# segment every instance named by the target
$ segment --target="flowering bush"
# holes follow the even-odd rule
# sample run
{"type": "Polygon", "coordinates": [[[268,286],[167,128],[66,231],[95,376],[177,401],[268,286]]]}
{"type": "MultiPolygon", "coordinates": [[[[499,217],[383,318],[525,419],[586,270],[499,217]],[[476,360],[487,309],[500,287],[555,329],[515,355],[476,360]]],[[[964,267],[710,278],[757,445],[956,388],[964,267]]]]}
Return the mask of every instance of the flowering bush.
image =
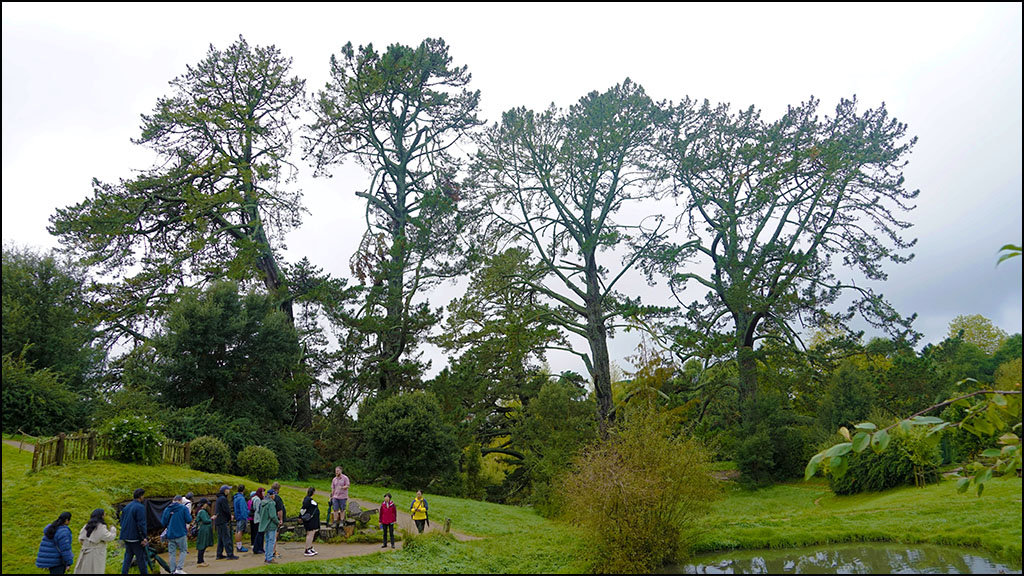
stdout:
{"type": "Polygon", "coordinates": [[[152,423],[145,418],[137,416],[128,416],[111,419],[104,427],[103,431],[110,443],[113,457],[118,460],[124,462],[152,465],[159,463],[161,459],[161,446],[165,439],[158,424],[152,423]]]}

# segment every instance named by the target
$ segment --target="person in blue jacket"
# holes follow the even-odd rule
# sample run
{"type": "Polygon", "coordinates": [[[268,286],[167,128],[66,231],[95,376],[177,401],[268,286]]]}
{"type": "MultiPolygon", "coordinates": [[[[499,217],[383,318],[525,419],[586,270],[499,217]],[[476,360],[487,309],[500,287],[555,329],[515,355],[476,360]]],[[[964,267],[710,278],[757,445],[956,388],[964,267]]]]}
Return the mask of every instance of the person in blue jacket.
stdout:
{"type": "Polygon", "coordinates": [[[72,536],[69,525],[72,513],[64,511],[60,514],[57,520],[45,527],[43,536],[36,559],[36,567],[44,569],[48,569],[51,574],[64,574],[69,566],[73,564],[74,559],[71,546],[72,542],[72,536]]]}
{"type": "Polygon", "coordinates": [[[182,496],[174,496],[171,503],[165,508],[161,517],[161,523],[167,530],[166,536],[168,543],[168,558],[172,572],[176,574],[184,572],[185,557],[187,553],[187,526],[193,521],[188,508],[182,503],[182,496]]]}
{"type": "Polygon", "coordinates": [[[148,574],[148,564],[144,548],[148,543],[146,510],[142,500],[146,489],[138,488],[133,493],[133,500],[121,511],[121,533],[120,538],[125,544],[125,553],[122,566],[122,574],[127,574],[134,558],[137,562],[141,574],[148,574]]]}
{"type": "Polygon", "coordinates": [[[238,552],[248,552],[249,549],[242,544],[243,536],[248,524],[248,504],[244,493],[245,489],[245,485],[239,485],[233,500],[234,516],[236,524],[236,535],[235,533],[236,548],[238,552]]]}

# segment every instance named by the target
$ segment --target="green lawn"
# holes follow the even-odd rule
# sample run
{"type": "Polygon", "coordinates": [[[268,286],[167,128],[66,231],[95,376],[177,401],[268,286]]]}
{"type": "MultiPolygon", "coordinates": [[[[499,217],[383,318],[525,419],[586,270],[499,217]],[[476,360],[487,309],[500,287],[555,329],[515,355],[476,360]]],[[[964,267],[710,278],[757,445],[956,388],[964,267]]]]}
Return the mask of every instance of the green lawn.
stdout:
{"type": "MultiPolygon", "coordinates": [[[[923,542],[980,548],[998,560],[1021,563],[1021,479],[996,479],[987,484],[984,497],[956,493],[954,482],[845,497],[833,496],[821,481],[791,483],[749,492],[729,481],[696,539],[695,552],[740,548],[775,548],[858,541],[923,542]]],[[[262,568],[257,572],[354,573],[358,572],[463,573],[524,573],[579,572],[587,569],[586,548],[574,528],[539,517],[533,510],[427,494],[433,523],[452,518],[452,530],[482,538],[464,543],[439,535],[406,539],[407,550],[337,560],[294,563],[262,568]]],[[[65,509],[73,512],[72,527],[75,535],[92,509],[127,500],[135,487],[146,487],[149,496],[169,496],[189,491],[212,494],[221,484],[245,484],[254,488],[254,482],[232,476],[208,474],[174,466],[139,466],[105,461],[81,462],[30,473],[31,454],[5,445],[3,449],[3,573],[36,572],[34,560],[43,527],[65,509]]],[[[376,503],[389,490],[400,509],[407,507],[414,493],[389,488],[356,484],[350,491],[352,497],[376,503]]],[[[329,479],[306,482],[281,482],[298,488],[282,491],[289,511],[296,512],[308,486],[329,490],[329,479]]],[[[111,547],[108,571],[120,568],[116,547],[111,547]]]]}
{"type": "Polygon", "coordinates": [[[988,552],[995,558],[1021,564],[1022,536],[1021,478],[1004,478],[991,481],[980,499],[973,491],[959,495],[952,480],[921,488],[909,487],[850,496],[834,496],[823,481],[798,482],[750,492],[734,485],[727,486],[725,497],[715,504],[696,545],[694,553],[735,548],[779,548],[852,541],[890,541],[902,543],[932,543],[978,548],[988,552]]]}

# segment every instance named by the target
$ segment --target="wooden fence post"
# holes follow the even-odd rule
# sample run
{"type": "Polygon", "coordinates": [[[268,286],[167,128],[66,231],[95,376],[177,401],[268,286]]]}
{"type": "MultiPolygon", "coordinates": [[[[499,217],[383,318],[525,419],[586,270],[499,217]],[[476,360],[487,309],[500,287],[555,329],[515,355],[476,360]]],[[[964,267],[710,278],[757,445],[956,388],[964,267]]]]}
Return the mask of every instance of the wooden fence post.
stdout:
{"type": "Polygon", "coordinates": [[[96,447],[96,433],[93,429],[89,432],[88,443],[87,459],[91,461],[95,459],[96,447]]]}
{"type": "Polygon", "coordinates": [[[36,448],[33,452],[32,463],[32,471],[37,473],[38,469],[38,464],[40,451],[40,447],[37,442],[36,448]]]}
{"type": "Polygon", "coordinates": [[[191,453],[190,446],[190,442],[186,442],[184,446],[184,463],[186,467],[190,467],[190,459],[191,453]]]}
{"type": "Polygon", "coordinates": [[[60,433],[58,437],[57,445],[56,458],[56,465],[62,465],[65,455],[65,448],[66,450],[65,442],[66,436],[64,433],[60,433]]]}

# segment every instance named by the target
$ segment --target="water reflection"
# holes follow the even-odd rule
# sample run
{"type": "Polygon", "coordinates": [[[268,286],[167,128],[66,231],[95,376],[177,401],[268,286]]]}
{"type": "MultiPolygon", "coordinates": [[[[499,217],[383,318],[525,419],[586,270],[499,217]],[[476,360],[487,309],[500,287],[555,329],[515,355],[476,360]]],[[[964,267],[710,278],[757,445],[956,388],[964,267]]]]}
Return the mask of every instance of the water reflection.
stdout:
{"type": "Polygon", "coordinates": [[[992,561],[979,555],[976,551],[933,545],[918,545],[910,546],[887,543],[858,543],[809,548],[737,551],[718,553],[696,557],[692,564],[666,567],[663,573],[716,574],[857,574],[881,573],[904,574],[939,573],[983,574],[1000,573],[1021,573],[1021,567],[992,561]]]}

